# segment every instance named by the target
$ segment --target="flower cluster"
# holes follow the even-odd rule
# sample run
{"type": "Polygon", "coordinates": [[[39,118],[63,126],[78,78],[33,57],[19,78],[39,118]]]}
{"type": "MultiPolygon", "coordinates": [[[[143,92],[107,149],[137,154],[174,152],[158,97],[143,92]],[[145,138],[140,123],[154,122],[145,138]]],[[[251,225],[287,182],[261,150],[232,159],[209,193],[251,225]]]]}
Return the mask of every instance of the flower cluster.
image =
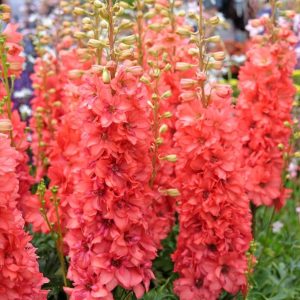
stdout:
{"type": "Polygon", "coordinates": [[[17,299],[22,299],[26,300],[35,299],[47,299],[47,291],[42,291],[41,286],[48,281],[39,271],[35,250],[30,242],[31,238],[29,234],[24,232],[24,221],[20,212],[17,208],[17,204],[19,187],[19,180],[17,172],[17,168],[19,157],[19,153],[10,146],[10,139],[5,135],[1,134],[0,139],[0,205],[1,209],[0,236],[0,293],[2,298],[10,300],[17,299]]]}
{"type": "Polygon", "coordinates": [[[120,69],[110,83],[105,84],[98,75],[87,75],[81,87],[82,105],[81,117],[84,121],[81,128],[82,134],[81,144],[85,159],[81,170],[80,181],[75,188],[74,194],[69,199],[69,221],[67,225],[68,231],[65,240],[70,250],[69,254],[71,261],[68,276],[74,283],[71,299],[79,299],[91,297],[102,299],[112,299],[111,291],[119,284],[127,289],[133,289],[137,297],[141,297],[145,290],[148,290],[150,281],[153,277],[151,269],[152,261],[156,254],[156,249],[151,238],[151,229],[149,223],[153,196],[148,184],[151,173],[151,161],[148,153],[151,142],[151,132],[146,110],[147,92],[134,76],[124,70],[120,69]]]}
{"type": "Polygon", "coordinates": [[[177,131],[175,137],[179,150],[179,159],[177,167],[177,179],[181,184],[182,195],[178,210],[179,214],[180,228],[177,249],[173,257],[175,264],[175,269],[180,275],[180,279],[175,281],[175,291],[182,300],[195,299],[217,299],[222,289],[234,294],[246,287],[246,281],[245,272],[247,268],[247,260],[245,254],[252,238],[251,231],[251,217],[249,209],[249,202],[244,189],[244,170],[242,166],[241,144],[238,132],[238,124],[234,109],[231,105],[231,94],[229,86],[212,86],[211,103],[206,109],[197,98],[179,106],[178,113],[177,131]]]}
{"type": "MultiPolygon", "coordinates": [[[[291,115],[293,100],[295,93],[291,77],[296,61],[295,52],[293,48],[296,40],[289,28],[282,27],[275,33],[271,34],[267,31],[265,35],[254,37],[247,55],[247,62],[241,69],[239,76],[239,87],[241,91],[238,101],[237,108],[242,126],[243,136],[243,151],[248,171],[246,187],[250,200],[257,206],[261,205],[274,206],[278,209],[284,205],[289,191],[284,188],[282,180],[283,171],[287,168],[287,162],[284,158],[284,152],[291,153],[289,141],[292,133],[291,126],[292,122],[291,115]]],[[[254,21],[256,25],[265,26],[270,21],[266,18],[254,21]]]]}

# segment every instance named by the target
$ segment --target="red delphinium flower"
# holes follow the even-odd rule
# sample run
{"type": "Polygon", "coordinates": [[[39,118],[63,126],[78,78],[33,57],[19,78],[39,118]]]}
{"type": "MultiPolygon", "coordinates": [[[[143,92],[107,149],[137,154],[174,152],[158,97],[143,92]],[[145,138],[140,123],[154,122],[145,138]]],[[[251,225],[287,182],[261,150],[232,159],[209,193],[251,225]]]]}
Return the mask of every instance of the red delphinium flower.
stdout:
{"type": "Polygon", "coordinates": [[[41,286],[48,281],[39,271],[38,266],[37,257],[34,249],[30,242],[31,236],[23,230],[24,222],[21,213],[17,208],[19,184],[18,175],[16,173],[20,154],[10,146],[10,141],[3,133],[0,137],[0,204],[1,208],[0,213],[0,271],[0,298],[9,300],[18,299],[47,299],[47,291],[42,291],[41,286]]]}
{"type": "MultiPolygon", "coordinates": [[[[248,178],[246,186],[250,198],[256,206],[263,205],[274,206],[278,209],[282,207],[285,203],[288,192],[283,186],[282,177],[283,170],[287,167],[283,157],[283,150],[289,153],[291,150],[289,144],[289,140],[293,130],[288,126],[284,126],[284,122],[292,123],[291,113],[293,100],[295,92],[291,78],[292,72],[296,62],[296,56],[293,47],[295,40],[291,31],[286,28],[278,28],[278,32],[270,38],[268,30],[264,36],[258,39],[254,38],[251,43],[251,47],[247,54],[247,62],[241,69],[239,77],[240,80],[239,85],[241,92],[238,101],[237,109],[241,120],[241,126],[244,137],[244,156],[248,171],[248,178]],[[277,148],[280,143],[281,149],[277,148]]],[[[259,21],[263,23],[269,21],[264,19],[259,21]]]]}
{"type": "MultiPolygon", "coordinates": [[[[44,66],[46,73],[47,66],[54,72],[46,74],[42,73],[46,80],[46,85],[50,87],[55,87],[58,91],[46,99],[42,93],[44,87],[41,85],[40,78],[35,78],[40,86],[36,90],[35,104],[33,109],[40,115],[40,119],[34,117],[31,121],[34,130],[33,137],[33,146],[35,155],[35,162],[41,162],[42,155],[46,159],[47,165],[38,165],[38,174],[47,174],[51,181],[50,188],[54,186],[58,186],[58,196],[60,199],[59,211],[61,224],[64,235],[66,222],[65,213],[68,204],[67,197],[73,192],[73,188],[76,183],[76,175],[82,166],[80,159],[82,157],[79,146],[81,138],[81,120],[76,111],[80,97],[79,87],[81,83],[81,76],[84,72],[84,70],[90,67],[90,63],[80,57],[79,51],[76,49],[67,50],[61,44],[58,54],[59,59],[55,60],[56,66],[53,71],[53,66],[48,66],[47,62],[40,62],[36,64],[44,66]],[[39,137],[41,133],[40,141],[46,144],[41,147],[37,144],[39,137]],[[40,107],[44,107],[43,112],[39,113],[40,107]]],[[[39,231],[48,232],[49,230],[40,212],[41,204],[37,195],[33,195],[27,200],[25,209],[27,221],[32,224],[34,230],[39,231]]],[[[51,192],[47,192],[45,196],[47,213],[48,219],[55,223],[57,220],[53,205],[50,201],[51,192]]]]}
{"type": "Polygon", "coordinates": [[[241,143],[238,128],[238,121],[235,115],[235,111],[231,104],[231,89],[226,86],[218,85],[206,86],[207,93],[211,95],[209,107],[204,107],[199,99],[195,98],[182,104],[178,108],[178,118],[175,136],[176,145],[179,149],[177,154],[179,159],[176,165],[176,176],[180,185],[181,197],[178,209],[180,230],[177,249],[173,256],[175,271],[179,273],[180,277],[174,284],[174,290],[182,300],[195,299],[217,299],[223,289],[232,294],[245,289],[247,282],[245,274],[247,267],[246,253],[252,238],[251,231],[251,217],[248,198],[245,192],[245,172],[242,165],[241,143]]]}
{"type": "Polygon", "coordinates": [[[67,232],[65,240],[69,248],[70,264],[68,276],[74,283],[74,290],[68,290],[71,294],[71,299],[79,299],[80,295],[86,294],[92,299],[98,295],[98,299],[112,299],[111,291],[119,284],[127,289],[133,289],[138,298],[149,288],[150,281],[153,277],[151,269],[152,261],[156,255],[156,248],[152,239],[149,224],[152,214],[151,206],[153,201],[153,195],[148,185],[151,173],[151,164],[149,152],[151,141],[151,132],[147,114],[147,92],[137,78],[123,69],[120,69],[111,83],[105,84],[97,75],[87,74],[80,88],[81,96],[81,112],[77,115],[82,121],[80,129],[82,133],[79,148],[83,158],[74,193],[68,197],[68,210],[67,232]]]}
{"type": "MultiPolygon", "coordinates": [[[[166,238],[172,227],[174,225],[176,200],[172,197],[160,194],[163,189],[175,188],[175,176],[174,163],[163,159],[167,155],[175,153],[173,138],[175,130],[175,123],[176,119],[175,114],[176,108],[180,101],[179,97],[180,93],[180,79],[187,74],[180,72],[176,72],[175,67],[177,61],[181,61],[183,57],[187,55],[188,41],[180,37],[176,32],[177,27],[183,24],[183,18],[176,15],[174,7],[170,1],[155,1],[154,7],[149,9],[150,13],[154,13],[154,17],[147,22],[142,23],[142,36],[138,37],[144,50],[143,53],[143,68],[147,71],[149,79],[151,78],[155,68],[161,70],[160,78],[158,83],[153,79],[148,91],[150,100],[153,93],[159,93],[161,96],[165,91],[170,91],[170,96],[164,99],[160,99],[150,115],[153,130],[155,136],[155,128],[166,126],[166,131],[160,134],[163,141],[156,150],[152,151],[155,161],[153,169],[154,177],[150,184],[155,194],[153,209],[156,217],[152,219],[151,230],[154,240],[159,247],[161,246],[161,241],[166,238]],[[159,61],[158,65],[153,67],[154,61],[159,61]],[[166,24],[166,16],[170,20],[166,24]],[[152,67],[147,63],[152,61],[152,67]],[[157,115],[160,118],[156,119],[157,115]]],[[[153,148],[155,148],[156,141],[153,141],[153,148]]]]}
{"type": "MultiPolygon", "coordinates": [[[[6,54],[6,59],[9,64],[8,69],[8,76],[15,75],[15,76],[19,76],[21,72],[23,67],[23,63],[25,62],[25,57],[21,55],[23,50],[23,47],[21,46],[22,36],[17,30],[18,29],[18,25],[10,23],[6,26],[6,27],[2,34],[4,36],[5,42],[4,41],[6,49],[7,47],[6,54]]],[[[3,70],[2,68],[1,66],[1,70],[3,70]]]]}

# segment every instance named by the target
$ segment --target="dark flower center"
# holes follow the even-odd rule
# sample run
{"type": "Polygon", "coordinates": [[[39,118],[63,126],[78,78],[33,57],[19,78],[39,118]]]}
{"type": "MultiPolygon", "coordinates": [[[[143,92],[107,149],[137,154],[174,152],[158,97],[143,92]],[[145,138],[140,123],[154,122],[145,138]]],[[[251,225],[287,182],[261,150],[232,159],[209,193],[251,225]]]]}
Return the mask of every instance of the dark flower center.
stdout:
{"type": "Polygon", "coordinates": [[[209,198],[210,192],[206,190],[204,191],[203,191],[202,195],[205,200],[207,200],[209,198]]]}
{"type": "Polygon", "coordinates": [[[195,280],[195,284],[196,288],[200,289],[203,285],[203,283],[204,283],[202,278],[199,278],[195,280]]]}
{"type": "Polygon", "coordinates": [[[117,268],[119,268],[121,265],[121,261],[116,259],[112,259],[111,261],[111,265],[117,268]]]}
{"type": "Polygon", "coordinates": [[[221,273],[224,274],[228,274],[229,272],[229,266],[227,265],[223,265],[221,269],[221,273]]]}

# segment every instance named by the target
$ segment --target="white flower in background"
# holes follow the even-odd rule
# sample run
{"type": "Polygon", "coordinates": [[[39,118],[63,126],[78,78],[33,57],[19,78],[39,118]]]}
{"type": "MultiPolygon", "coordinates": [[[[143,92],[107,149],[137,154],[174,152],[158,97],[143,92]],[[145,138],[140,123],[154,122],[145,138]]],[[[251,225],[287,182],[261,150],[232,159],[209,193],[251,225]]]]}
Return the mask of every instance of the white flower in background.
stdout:
{"type": "Polygon", "coordinates": [[[28,105],[24,104],[23,104],[21,105],[20,105],[19,109],[22,119],[25,120],[30,116],[32,115],[32,111],[30,107],[28,105]]]}
{"type": "Polygon", "coordinates": [[[300,216],[300,207],[296,207],[296,211],[300,216]]]}
{"type": "Polygon", "coordinates": [[[272,225],[272,229],[273,233],[279,233],[283,227],[284,226],[282,222],[278,221],[274,222],[272,225]]]}
{"type": "Polygon", "coordinates": [[[22,89],[14,92],[14,97],[17,99],[26,99],[30,97],[33,93],[31,89],[25,88],[22,89]]]}
{"type": "Polygon", "coordinates": [[[292,159],[288,167],[289,177],[290,178],[295,178],[297,175],[298,167],[298,163],[297,159],[292,159]]]}

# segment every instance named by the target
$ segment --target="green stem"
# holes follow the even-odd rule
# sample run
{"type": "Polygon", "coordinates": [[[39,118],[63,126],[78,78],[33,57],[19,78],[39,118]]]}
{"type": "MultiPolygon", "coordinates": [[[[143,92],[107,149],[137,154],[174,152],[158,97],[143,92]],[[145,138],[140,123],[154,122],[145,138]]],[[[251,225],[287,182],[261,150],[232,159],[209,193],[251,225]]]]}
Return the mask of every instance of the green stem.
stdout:
{"type": "Polygon", "coordinates": [[[137,20],[138,38],[137,42],[138,50],[138,61],[139,65],[143,67],[144,63],[143,46],[143,30],[144,32],[143,23],[143,9],[142,5],[141,0],[137,0],[137,20]]]}
{"type": "Polygon", "coordinates": [[[159,144],[158,146],[157,140],[159,137],[159,88],[158,90],[159,82],[159,78],[156,78],[155,83],[154,94],[155,92],[156,96],[154,99],[153,108],[153,123],[154,143],[154,147],[152,159],[152,172],[150,182],[150,187],[153,188],[155,179],[157,174],[157,168],[158,150],[159,144]]]}
{"type": "MultiPolygon", "coordinates": [[[[199,0],[199,13],[198,30],[199,46],[198,44],[199,50],[199,57],[198,59],[200,73],[205,71],[204,59],[205,49],[205,40],[204,42],[205,36],[204,24],[203,5],[203,0],[199,0]]],[[[207,106],[205,94],[204,81],[201,81],[200,85],[202,97],[201,98],[202,103],[205,107],[207,106]]]]}

